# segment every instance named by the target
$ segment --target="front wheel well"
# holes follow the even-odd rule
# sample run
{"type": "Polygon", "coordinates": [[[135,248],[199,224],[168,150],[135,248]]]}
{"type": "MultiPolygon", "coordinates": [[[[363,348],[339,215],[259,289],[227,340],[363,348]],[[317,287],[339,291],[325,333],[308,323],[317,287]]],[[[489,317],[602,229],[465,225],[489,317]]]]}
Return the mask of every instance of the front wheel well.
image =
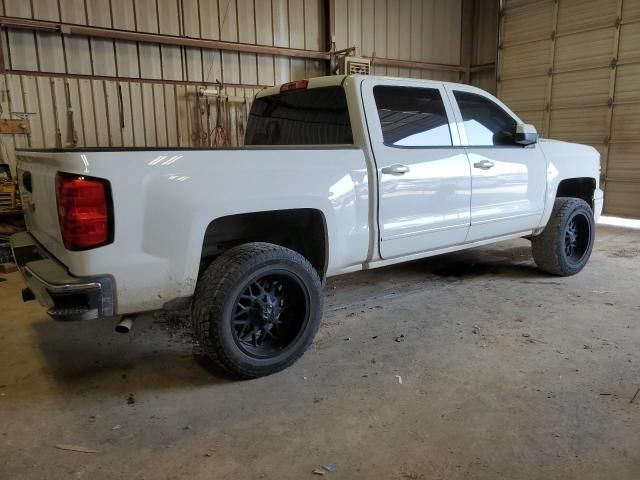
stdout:
{"type": "Polygon", "coordinates": [[[593,178],[585,177],[583,178],[573,178],[562,180],[559,185],[556,194],[556,198],[564,197],[579,198],[585,201],[593,209],[594,208],[593,199],[596,187],[596,180],[593,178]]]}
{"type": "Polygon", "coordinates": [[[203,242],[200,265],[200,273],[215,259],[228,250],[238,245],[253,242],[264,242],[282,246],[295,251],[304,256],[311,264],[322,279],[326,271],[328,258],[327,245],[327,235],[326,222],[321,211],[314,209],[288,209],[281,210],[236,214],[218,218],[212,221],[206,229],[203,242]]]}

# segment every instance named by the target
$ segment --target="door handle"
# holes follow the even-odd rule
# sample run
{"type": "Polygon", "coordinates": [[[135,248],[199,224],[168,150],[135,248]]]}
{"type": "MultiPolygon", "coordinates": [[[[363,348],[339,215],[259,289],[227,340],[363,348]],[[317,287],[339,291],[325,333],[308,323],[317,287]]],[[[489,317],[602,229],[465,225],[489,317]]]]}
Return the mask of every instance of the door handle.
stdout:
{"type": "Polygon", "coordinates": [[[399,164],[395,164],[387,167],[383,167],[381,170],[383,174],[400,175],[402,175],[406,173],[410,170],[408,166],[399,164]]]}
{"type": "Polygon", "coordinates": [[[493,161],[487,160],[481,160],[483,161],[476,162],[473,164],[475,168],[478,168],[483,170],[487,170],[491,168],[495,165],[493,161]]]}

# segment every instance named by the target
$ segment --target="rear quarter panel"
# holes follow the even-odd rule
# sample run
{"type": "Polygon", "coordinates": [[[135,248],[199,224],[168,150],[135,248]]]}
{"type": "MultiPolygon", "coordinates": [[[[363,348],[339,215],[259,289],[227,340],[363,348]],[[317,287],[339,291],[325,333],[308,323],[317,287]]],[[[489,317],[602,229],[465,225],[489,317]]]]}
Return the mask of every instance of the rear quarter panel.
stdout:
{"type": "Polygon", "coordinates": [[[210,222],[222,216],[252,212],[312,207],[322,212],[326,224],[328,252],[328,274],[336,273],[365,261],[369,242],[369,208],[367,168],[363,151],[356,148],[326,148],[248,148],[223,150],[125,151],[44,152],[36,154],[39,162],[52,161],[56,170],[108,179],[111,184],[114,205],[115,235],[113,244],[82,252],[70,252],[41,233],[35,235],[76,276],[111,274],[114,278],[117,302],[117,313],[122,314],[156,309],[173,299],[192,295],[196,284],[204,233],[210,222]]]}

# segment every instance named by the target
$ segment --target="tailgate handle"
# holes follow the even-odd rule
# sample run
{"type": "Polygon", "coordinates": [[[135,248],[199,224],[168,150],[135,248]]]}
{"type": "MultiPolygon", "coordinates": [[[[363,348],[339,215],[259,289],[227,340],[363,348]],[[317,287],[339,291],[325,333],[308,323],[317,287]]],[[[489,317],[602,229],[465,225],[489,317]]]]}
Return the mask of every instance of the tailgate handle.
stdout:
{"type": "Polygon", "coordinates": [[[22,176],[22,183],[24,187],[28,192],[32,192],[32,180],[31,173],[29,172],[24,172],[22,176]]]}

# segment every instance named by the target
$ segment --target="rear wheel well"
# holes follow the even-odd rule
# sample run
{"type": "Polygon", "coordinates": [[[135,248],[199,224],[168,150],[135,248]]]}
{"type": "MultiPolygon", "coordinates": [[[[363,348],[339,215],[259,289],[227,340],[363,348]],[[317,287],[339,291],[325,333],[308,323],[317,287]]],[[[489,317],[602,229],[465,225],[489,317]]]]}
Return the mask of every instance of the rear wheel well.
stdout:
{"type": "Polygon", "coordinates": [[[202,249],[200,267],[200,273],[216,258],[228,250],[238,245],[253,242],[264,242],[279,245],[295,251],[304,256],[312,265],[322,280],[326,271],[327,263],[327,243],[326,226],[323,214],[319,211],[314,209],[292,209],[239,214],[222,217],[211,222],[205,232],[202,249]]]}
{"type": "Polygon", "coordinates": [[[557,190],[556,197],[564,197],[579,198],[588,203],[593,210],[594,206],[593,201],[596,185],[595,179],[586,177],[584,178],[574,178],[562,180],[559,185],[557,190]]]}

